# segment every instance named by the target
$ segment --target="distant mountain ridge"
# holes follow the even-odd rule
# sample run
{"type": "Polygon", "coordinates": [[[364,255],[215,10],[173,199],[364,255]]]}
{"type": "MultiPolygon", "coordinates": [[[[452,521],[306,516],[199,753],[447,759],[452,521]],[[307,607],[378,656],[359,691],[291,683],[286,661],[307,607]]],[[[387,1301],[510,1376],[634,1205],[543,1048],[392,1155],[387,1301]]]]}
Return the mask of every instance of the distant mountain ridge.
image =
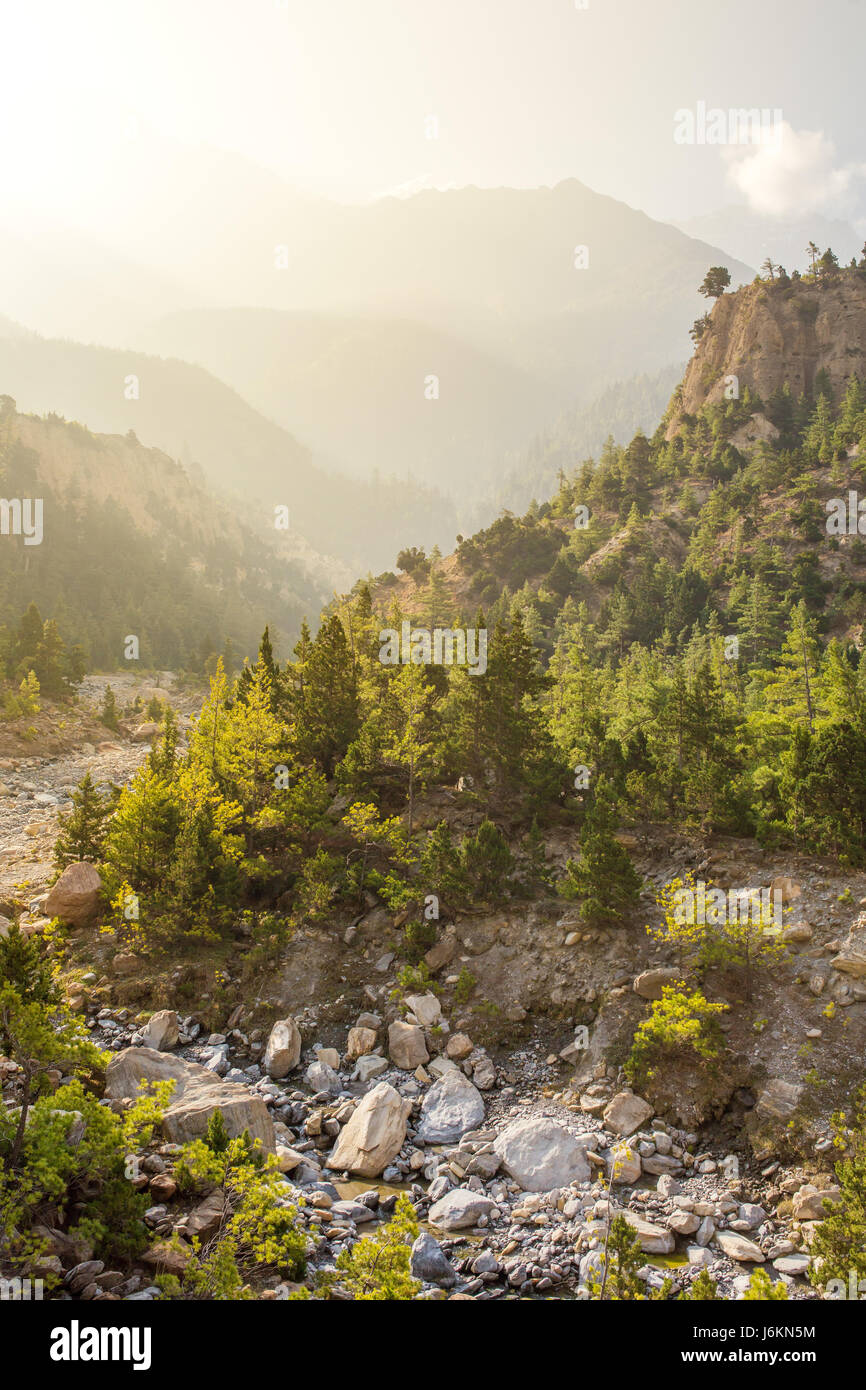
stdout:
{"type": "Polygon", "coordinates": [[[322,571],[330,571],[333,585],[347,580],[352,572],[391,563],[401,532],[420,534],[428,544],[453,536],[456,528],[451,505],[428,490],[406,482],[352,480],[323,467],[292,435],[254,410],[240,395],[200,367],[134,352],[45,339],[35,335],[8,337],[0,330],[0,386],[25,410],[60,413],[100,432],[126,434],[131,428],[144,444],[157,446],[200,474],[210,486],[234,497],[239,513],[254,530],[273,522],[274,506],[289,506],[291,529],[322,557],[322,571]]]}

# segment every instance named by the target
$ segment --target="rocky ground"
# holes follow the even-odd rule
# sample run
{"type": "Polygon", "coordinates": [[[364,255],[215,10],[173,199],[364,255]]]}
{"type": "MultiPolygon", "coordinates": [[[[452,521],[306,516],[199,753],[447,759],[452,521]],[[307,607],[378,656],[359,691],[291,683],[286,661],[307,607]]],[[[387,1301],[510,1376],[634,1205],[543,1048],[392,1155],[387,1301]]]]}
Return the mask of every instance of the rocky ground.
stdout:
{"type": "MultiPolygon", "coordinates": [[[[621,1210],[634,1226],[647,1259],[642,1274],[651,1289],[670,1277],[676,1291],[706,1267],[725,1298],[740,1297],[755,1264],[786,1284],[790,1298],[812,1298],[809,1247],[825,1201],[834,1199],[829,1116],[861,1080],[866,1021],[866,877],[722,837],[705,843],[644,828],[622,837],[647,884],[642,920],[621,931],[590,930],[556,899],[468,914],[442,926],[425,962],[436,989],[407,994],[397,979],[399,924],[372,901],[348,924],[304,928],[293,938],[274,977],[245,988],[240,938],[222,973],[222,994],[199,992],[194,1012],[177,993],[186,967],[172,963],[158,983],[148,959],[118,952],[92,929],[71,933],[70,999],[109,1054],[106,1103],[128,1105],[142,1078],[174,1077],[178,1088],[160,1140],[136,1156],[134,1181],[151,1195],[152,1250],[131,1269],[107,1270],[60,1231],[49,1232],[50,1257],[69,1298],[156,1298],[155,1273],[183,1266],[164,1244],[168,1235],[208,1237],[220,1223],[220,1193],[182,1202],[172,1172],[182,1143],[201,1131],[201,1115],[220,1107],[233,1134],[249,1128],[278,1159],[289,1203],[297,1203],[310,1239],[310,1276],[335,1269],[337,1254],[392,1212],[399,1190],[409,1193],[423,1226],[412,1259],[425,1298],[586,1297],[599,1270],[610,1210],[621,1210]],[[628,1091],[621,1066],[634,1027],[675,967],[671,956],[649,938],[642,923],[658,921],[654,888],[688,869],[726,889],[775,884],[786,906],[784,958],[746,999],[723,979],[713,982],[733,1003],[724,1025],[732,1061],[725,1088],[689,1123],[681,1119],[688,1078],[672,1077],[677,1103],[652,1103],[628,1091]]],[[[94,721],[107,678],[89,678],[76,714],[78,736],[48,757],[27,748],[0,764],[0,894],[31,931],[45,925],[56,819],[85,770],[99,783],[123,784],[145,756],[154,728],[136,714],[108,738],[94,721]]],[[[573,835],[553,831],[546,850],[555,871],[574,850],[573,835]]],[[[141,680],[110,678],[122,707],[151,689],[141,680]]],[[[16,1068],[0,1059],[5,1104],[16,1104],[16,1068]]],[[[195,708],[195,695],[173,695],[167,680],[160,687],[184,717],[195,708]]],[[[434,824],[450,794],[439,792],[418,810],[434,824]]],[[[256,1289],[263,1299],[287,1295],[275,1278],[256,1289]]],[[[454,802],[455,828],[473,824],[454,802]]]]}
{"type": "MultiPolygon", "coordinates": [[[[626,1088],[613,1067],[584,1088],[551,1083],[557,1059],[514,1053],[503,1070],[465,1034],[451,1033],[434,994],[409,997],[407,1017],[385,1029],[377,1014],[363,1013],[348,1033],[342,1053],[303,1039],[294,1019],[279,1020],[268,1036],[238,1026],[206,1037],[197,1019],[162,1010],[141,1027],[125,1009],[92,1011],[87,1022],[96,1041],[115,1054],[107,1070],[107,1095],[115,1108],[130,1103],[142,1078],[177,1080],[162,1139],[137,1156],[136,1183],[154,1197],[146,1218],[154,1245],[133,1272],[107,1271],[84,1250],[55,1241],[57,1272],[64,1271],[66,1297],[157,1298],[154,1272],[182,1270],[184,1260],[163,1243],[172,1235],[207,1240],[221,1220],[222,1195],[213,1191],[191,1205],[179,1199],[172,1171],[182,1143],[199,1133],[208,1113],[220,1106],[232,1134],[247,1128],[277,1155],[289,1204],[296,1205],[309,1236],[310,1283],[319,1272],[335,1272],[336,1255],[392,1213],[399,1189],[409,1193],[423,1226],[413,1249],[412,1268],[427,1297],[499,1298],[513,1296],[585,1298],[601,1270],[608,1212],[622,1211],[636,1231],[647,1260],[640,1273],[651,1290],[670,1278],[675,1289],[687,1287],[705,1266],[724,1297],[740,1297],[756,1264],[787,1285],[789,1299],[818,1297],[807,1280],[810,1243],[824,1203],[839,1194],[824,1173],[724,1152],[653,1114],[652,1106],[626,1088]],[[433,1028],[442,1051],[430,1056],[433,1028]]],[[[274,1279],[258,1288],[259,1297],[285,1297],[289,1287],[274,1279]]],[[[7,1090],[14,1091],[14,1069],[5,1064],[7,1090]]]]}
{"type": "Polygon", "coordinates": [[[53,877],[52,854],[57,832],[57,817],[70,807],[70,794],[88,771],[96,785],[124,785],[146,756],[156,726],[146,721],[144,714],[130,712],[137,697],[145,706],[153,694],[176,708],[184,721],[200,705],[200,698],[191,692],[175,693],[170,672],[154,678],[115,673],[85,677],[74,705],[45,707],[37,720],[46,723],[35,739],[24,738],[26,719],[3,727],[0,737],[0,902],[31,901],[39,897],[53,877]],[[118,731],[108,730],[98,719],[107,684],[114,690],[119,711],[130,710],[118,731]]]}

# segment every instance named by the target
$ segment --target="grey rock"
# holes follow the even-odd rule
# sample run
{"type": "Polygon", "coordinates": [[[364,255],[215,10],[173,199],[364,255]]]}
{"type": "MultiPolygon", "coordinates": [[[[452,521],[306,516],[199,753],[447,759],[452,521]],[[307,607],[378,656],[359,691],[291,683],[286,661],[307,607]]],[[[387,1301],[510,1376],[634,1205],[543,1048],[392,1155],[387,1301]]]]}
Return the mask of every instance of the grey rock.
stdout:
{"type": "Polygon", "coordinates": [[[427,1232],[421,1232],[411,1247],[410,1270],[412,1275],[426,1283],[434,1283],[443,1288],[452,1287],[457,1281],[457,1275],[435,1238],[427,1232]]]}
{"type": "Polygon", "coordinates": [[[458,1140],[467,1132],[483,1123],[485,1115],[484,1101],[474,1084],[458,1070],[448,1072],[431,1086],[424,1098],[421,1109],[421,1121],[417,1129],[418,1137],[425,1143],[452,1143],[458,1140]]]}

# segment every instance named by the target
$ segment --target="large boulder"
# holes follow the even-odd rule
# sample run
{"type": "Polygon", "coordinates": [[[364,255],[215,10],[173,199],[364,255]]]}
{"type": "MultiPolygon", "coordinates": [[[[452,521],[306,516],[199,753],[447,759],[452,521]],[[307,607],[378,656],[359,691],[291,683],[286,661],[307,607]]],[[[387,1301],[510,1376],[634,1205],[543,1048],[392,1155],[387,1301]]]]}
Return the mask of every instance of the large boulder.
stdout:
{"type": "Polygon", "coordinates": [[[465,1187],[457,1187],[450,1190],[431,1207],[429,1213],[429,1223],[443,1230],[455,1230],[464,1229],[476,1225],[480,1217],[488,1215],[495,1204],[489,1197],[465,1187]]]}
{"type": "Polygon", "coordinates": [[[500,1157],[504,1170],[526,1191],[546,1191],[588,1180],[591,1169],[585,1152],[592,1142],[592,1136],[587,1135],[576,1137],[560,1123],[543,1117],[533,1116],[511,1122],[494,1141],[494,1150],[500,1157]]]}
{"type": "Polygon", "coordinates": [[[160,1051],[169,1051],[176,1046],[179,1038],[179,1025],[177,1013],[172,1010],[162,1010],[153,1014],[145,1028],[142,1041],[143,1046],[160,1051]]]}
{"type": "Polygon", "coordinates": [[[106,1095],[110,1100],[137,1099],[140,1093],[140,1084],[173,1080],[175,1084],[168,1107],[163,1113],[162,1128],[169,1142],[184,1143],[204,1136],[211,1118],[217,1109],[221,1110],[228,1135],[237,1137],[247,1130],[253,1139],[258,1139],[267,1152],[275,1153],[275,1135],[272,1119],[264,1101],[239,1084],[223,1080],[198,1064],[145,1047],[129,1047],[117,1053],[108,1064],[106,1075],[106,1095]]]}
{"type": "Polygon", "coordinates": [[[45,905],[45,915],[75,926],[86,926],[95,916],[99,907],[102,884],[99,874],[93,864],[81,860],[67,866],[49,892],[45,905]]]}
{"type": "Polygon", "coordinates": [[[335,1170],[348,1171],[370,1178],[378,1176],[399,1153],[405,1139],[407,1120],[412,1108],[411,1101],[404,1100],[388,1082],[379,1082],[361,1101],[341,1133],[328,1161],[328,1167],[335,1170]]]}
{"type": "Polygon", "coordinates": [[[485,1107],[483,1099],[477,1088],[461,1071],[456,1069],[448,1071],[430,1087],[422,1103],[418,1137],[425,1143],[453,1143],[460,1139],[463,1134],[480,1126],[485,1119],[485,1107]]]}
{"type": "Polygon", "coordinates": [[[419,1066],[428,1062],[429,1057],[422,1028],[400,1021],[394,1021],[389,1028],[388,1044],[390,1058],[394,1065],[400,1069],[413,1071],[419,1066]]]}
{"type": "Polygon", "coordinates": [[[272,1028],[267,1043],[263,1061],[264,1070],[274,1079],[281,1079],[297,1066],[300,1060],[302,1040],[300,1032],[294,1018],[289,1016],[276,1022],[272,1028]]]}
{"type": "Polygon", "coordinates": [[[607,1128],[622,1137],[628,1137],[642,1126],[653,1115],[653,1107],[640,1097],[623,1090],[614,1096],[603,1112],[604,1122],[607,1128]]]}

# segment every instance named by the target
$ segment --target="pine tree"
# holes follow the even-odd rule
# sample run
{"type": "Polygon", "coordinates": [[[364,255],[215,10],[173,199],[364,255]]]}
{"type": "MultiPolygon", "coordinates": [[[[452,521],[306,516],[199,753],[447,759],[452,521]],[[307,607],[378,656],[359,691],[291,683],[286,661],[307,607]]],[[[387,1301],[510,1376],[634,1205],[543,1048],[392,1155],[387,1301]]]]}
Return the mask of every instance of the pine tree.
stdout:
{"type": "Polygon", "coordinates": [[[389,720],[390,728],[381,751],[383,759],[395,763],[405,771],[407,780],[408,813],[408,830],[411,835],[413,828],[414,806],[417,778],[430,767],[433,744],[425,734],[429,732],[429,706],[434,687],[425,680],[422,665],[410,662],[397,670],[390,683],[389,720]]]}
{"type": "Polygon", "coordinates": [[[332,777],[337,762],[345,753],[359,729],[359,707],[356,677],[350,650],[342,623],[335,614],[324,621],[309,652],[302,695],[297,705],[296,726],[297,745],[302,759],[317,762],[328,778],[332,777]]]}
{"type": "Polygon", "coordinates": [[[136,774],[131,784],[122,790],[106,838],[104,858],[107,869],[109,897],[126,882],[134,891],[154,891],[160,888],[171,865],[180,818],[180,812],[175,792],[145,763],[136,774]]]}
{"type": "Polygon", "coordinates": [[[119,722],[115,695],[111,686],[107,685],[104,692],[102,708],[100,715],[100,720],[104,726],[115,732],[119,730],[119,722]]]}
{"type": "Polygon", "coordinates": [[[275,767],[283,761],[284,736],[282,729],[272,710],[271,697],[271,676],[264,659],[260,657],[252,670],[244,701],[237,700],[228,712],[224,728],[223,758],[221,768],[228,799],[236,802],[242,807],[247,853],[252,853],[261,816],[275,787],[275,767]]]}
{"type": "Polygon", "coordinates": [[[816,701],[820,691],[820,649],[817,638],[817,622],[809,616],[805,600],[800,600],[791,612],[790,621],[781,653],[771,681],[765,686],[765,696],[769,706],[787,718],[805,720],[811,733],[818,711],[816,701]]]}
{"type": "Polygon", "coordinates": [[[112,797],[101,794],[94,784],[89,770],[71,796],[72,810],[60,819],[60,828],[54,851],[54,865],[61,870],[71,862],[85,861],[96,863],[101,859],[106,837],[107,821],[111,811],[112,797]]]}
{"type": "Polygon", "coordinates": [[[497,896],[504,896],[507,892],[507,882],[513,867],[513,859],[502,831],[486,816],[474,837],[468,837],[461,846],[461,862],[464,873],[482,900],[489,900],[497,896]]]}
{"type": "Polygon", "coordinates": [[[614,798],[603,776],[598,778],[580,836],[581,857],[578,863],[568,860],[566,867],[566,878],[559,887],[564,897],[582,899],[581,916],[589,922],[605,925],[618,924],[626,913],[637,904],[642,881],[636,872],[626,851],[613,835],[618,821],[614,798]]]}

